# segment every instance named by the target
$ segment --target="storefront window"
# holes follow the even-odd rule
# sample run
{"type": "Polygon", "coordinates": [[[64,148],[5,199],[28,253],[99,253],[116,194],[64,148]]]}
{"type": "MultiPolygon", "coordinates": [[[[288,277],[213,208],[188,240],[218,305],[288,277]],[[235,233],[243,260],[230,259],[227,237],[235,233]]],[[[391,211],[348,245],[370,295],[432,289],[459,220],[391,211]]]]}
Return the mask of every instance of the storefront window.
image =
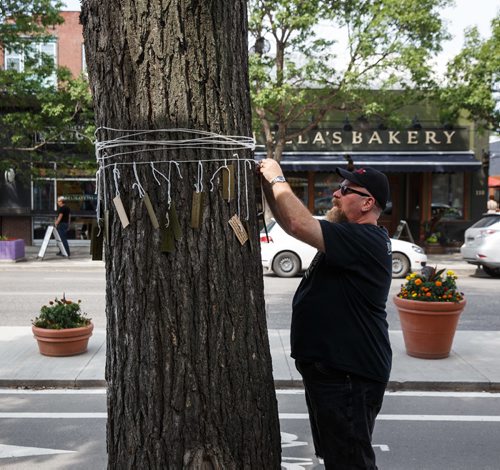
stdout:
{"type": "Polygon", "coordinates": [[[339,182],[339,176],[333,172],[326,173],[316,173],[315,176],[314,189],[315,193],[314,210],[314,215],[323,215],[332,208],[333,192],[338,188],[339,182]]]}
{"type": "Polygon", "coordinates": [[[287,181],[290,185],[293,191],[298,198],[302,200],[305,205],[308,206],[309,197],[308,190],[308,176],[306,172],[295,172],[291,173],[287,173],[286,176],[287,181]]]}
{"type": "Polygon", "coordinates": [[[456,173],[454,174],[433,174],[432,178],[432,202],[431,207],[432,217],[444,220],[463,219],[464,185],[464,177],[463,173],[456,173]]]}
{"type": "Polygon", "coordinates": [[[95,192],[95,179],[40,179],[33,182],[33,209],[42,212],[54,213],[51,215],[42,215],[33,218],[33,239],[38,240],[43,239],[48,226],[53,224],[56,216],[56,197],[64,196],[67,205],[71,211],[71,221],[67,236],[69,240],[88,240],[90,237],[90,229],[91,225],[95,219],[95,215],[97,199],[95,192]]]}
{"type": "Polygon", "coordinates": [[[38,216],[33,218],[33,240],[40,240],[44,238],[48,225],[53,225],[55,220],[55,215],[54,217],[46,216],[42,217],[38,216]]]}
{"type": "Polygon", "coordinates": [[[65,197],[66,202],[73,214],[79,212],[95,212],[96,208],[97,196],[95,193],[95,180],[57,180],[57,189],[58,197],[61,196],[65,197]]]}
{"type": "Polygon", "coordinates": [[[53,211],[55,208],[55,180],[33,180],[33,210],[38,211],[53,211]]]}

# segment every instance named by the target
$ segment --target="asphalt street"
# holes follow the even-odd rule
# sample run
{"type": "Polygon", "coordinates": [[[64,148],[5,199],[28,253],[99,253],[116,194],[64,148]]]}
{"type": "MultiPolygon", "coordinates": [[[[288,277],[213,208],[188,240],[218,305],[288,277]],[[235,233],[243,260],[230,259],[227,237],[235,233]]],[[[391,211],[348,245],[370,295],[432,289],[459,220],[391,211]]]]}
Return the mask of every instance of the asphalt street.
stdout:
{"type": "MultiPolygon", "coordinates": [[[[0,326],[28,326],[43,304],[64,293],[72,300],[82,299],[82,307],[89,315],[97,328],[105,328],[105,276],[103,268],[73,269],[36,268],[18,270],[0,266],[0,326]]],[[[500,331],[500,304],[498,294],[500,287],[500,279],[470,274],[461,276],[458,280],[459,288],[466,294],[468,305],[461,317],[459,324],[459,330],[500,331]]],[[[286,329],[290,327],[291,306],[293,295],[301,279],[300,277],[287,279],[265,274],[264,279],[268,329],[286,329]]],[[[387,307],[389,325],[391,330],[400,330],[399,317],[390,298],[387,307]]],[[[390,297],[397,293],[404,280],[394,279],[391,286],[390,297]]]]}
{"type": "MultiPolygon", "coordinates": [[[[500,459],[498,440],[500,433],[500,394],[475,393],[407,392],[387,393],[375,429],[373,443],[380,470],[469,470],[474,469],[497,470],[500,459]]],[[[81,390],[12,390],[0,389],[0,468],[49,470],[70,468],[74,470],[106,469],[106,397],[104,389],[81,390]]],[[[303,390],[277,390],[279,407],[282,449],[282,468],[294,470],[325,468],[315,459],[303,390]]]]}

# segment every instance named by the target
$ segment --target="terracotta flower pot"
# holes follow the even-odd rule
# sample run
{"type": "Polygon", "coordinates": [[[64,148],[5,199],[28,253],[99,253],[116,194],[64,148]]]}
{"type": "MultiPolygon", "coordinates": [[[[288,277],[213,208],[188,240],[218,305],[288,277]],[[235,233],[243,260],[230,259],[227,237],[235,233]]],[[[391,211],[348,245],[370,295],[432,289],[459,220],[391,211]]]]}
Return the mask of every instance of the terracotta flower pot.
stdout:
{"type": "Polygon", "coordinates": [[[428,302],[403,299],[395,296],[393,300],[398,310],[407,354],[414,357],[429,359],[438,359],[448,357],[450,352],[459,317],[466,304],[465,299],[457,303],[451,302],[428,302]]]}
{"type": "Polygon", "coordinates": [[[51,356],[70,356],[80,354],[87,351],[88,343],[89,339],[92,335],[94,325],[91,322],[88,326],[77,328],[62,329],[60,330],[40,328],[32,325],[33,334],[38,343],[39,350],[42,355],[51,356]]]}

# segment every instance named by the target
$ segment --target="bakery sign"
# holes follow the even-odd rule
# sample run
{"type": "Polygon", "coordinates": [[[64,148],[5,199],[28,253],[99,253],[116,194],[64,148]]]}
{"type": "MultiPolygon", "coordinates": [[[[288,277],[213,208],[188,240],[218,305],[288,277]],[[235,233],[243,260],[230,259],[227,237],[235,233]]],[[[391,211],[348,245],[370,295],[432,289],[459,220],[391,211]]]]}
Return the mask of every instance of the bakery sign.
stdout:
{"type": "MultiPolygon", "coordinates": [[[[429,151],[438,152],[451,151],[469,151],[469,128],[456,128],[447,130],[440,128],[433,129],[381,130],[376,129],[370,130],[356,130],[348,131],[340,129],[317,129],[290,139],[286,143],[285,151],[350,151],[362,151],[366,152],[387,151],[429,151]]],[[[257,144],[257,148],[263,148],[264,141],[263,137],[254,134],[257,144]]],[[[288,134],[293,136],[296,130],[289,129],[288,134]]]]}

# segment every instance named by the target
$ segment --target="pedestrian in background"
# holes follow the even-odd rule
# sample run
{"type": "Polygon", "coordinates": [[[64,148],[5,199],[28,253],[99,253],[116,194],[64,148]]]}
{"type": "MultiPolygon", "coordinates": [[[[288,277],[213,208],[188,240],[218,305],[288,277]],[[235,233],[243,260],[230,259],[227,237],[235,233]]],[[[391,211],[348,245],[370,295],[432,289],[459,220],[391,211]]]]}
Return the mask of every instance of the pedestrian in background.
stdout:
{"type": "MultiPolygon", "coordinates": [[[[55,226],[59,234],[64,247],[69,258],[70,256],[70,252],[69,245],[67,239],[67,232],[69,227],[71,216],[70,212],[70,208],[65,204],[65,198],[61,195],[57,200],[58,209],[57,212],[58,216],[55,222],[55,226]]],[[[59,256],[64,256],[60,250],[57,254],[59,256]]]]}
{"type": "Polygon", "coordinates": [[[496,213],[498,210],[499,206],[493,195],[491,195],[490,194],[489,199],[487,202],[487,213],[496,213]]]}
{"type": "Polygon", "coordinates": [[[380,411],[391,368],[392,356],[385,308],[392,277],[392,261],[391,244],[386,229],[378,226],[377,221],[389,199],[389,184],[385,175],[371,168],[358,169],[351,172],[341,169],[335,170],[343,179],[342,185],[333,190],[333,206],[326,216],[327,220],[316,220],[292,191],[285,179],[278,163],[270,158],[259,163],[266,198],[277,221],[285,231],[296,238],[317,248],[318,252],[301,282],[294,297],[291,330],[291,354],[303,379],[316,455],[324,460],[326,469],[376,469],[375,456],[371,443],[376,416],[380,411]]]}

